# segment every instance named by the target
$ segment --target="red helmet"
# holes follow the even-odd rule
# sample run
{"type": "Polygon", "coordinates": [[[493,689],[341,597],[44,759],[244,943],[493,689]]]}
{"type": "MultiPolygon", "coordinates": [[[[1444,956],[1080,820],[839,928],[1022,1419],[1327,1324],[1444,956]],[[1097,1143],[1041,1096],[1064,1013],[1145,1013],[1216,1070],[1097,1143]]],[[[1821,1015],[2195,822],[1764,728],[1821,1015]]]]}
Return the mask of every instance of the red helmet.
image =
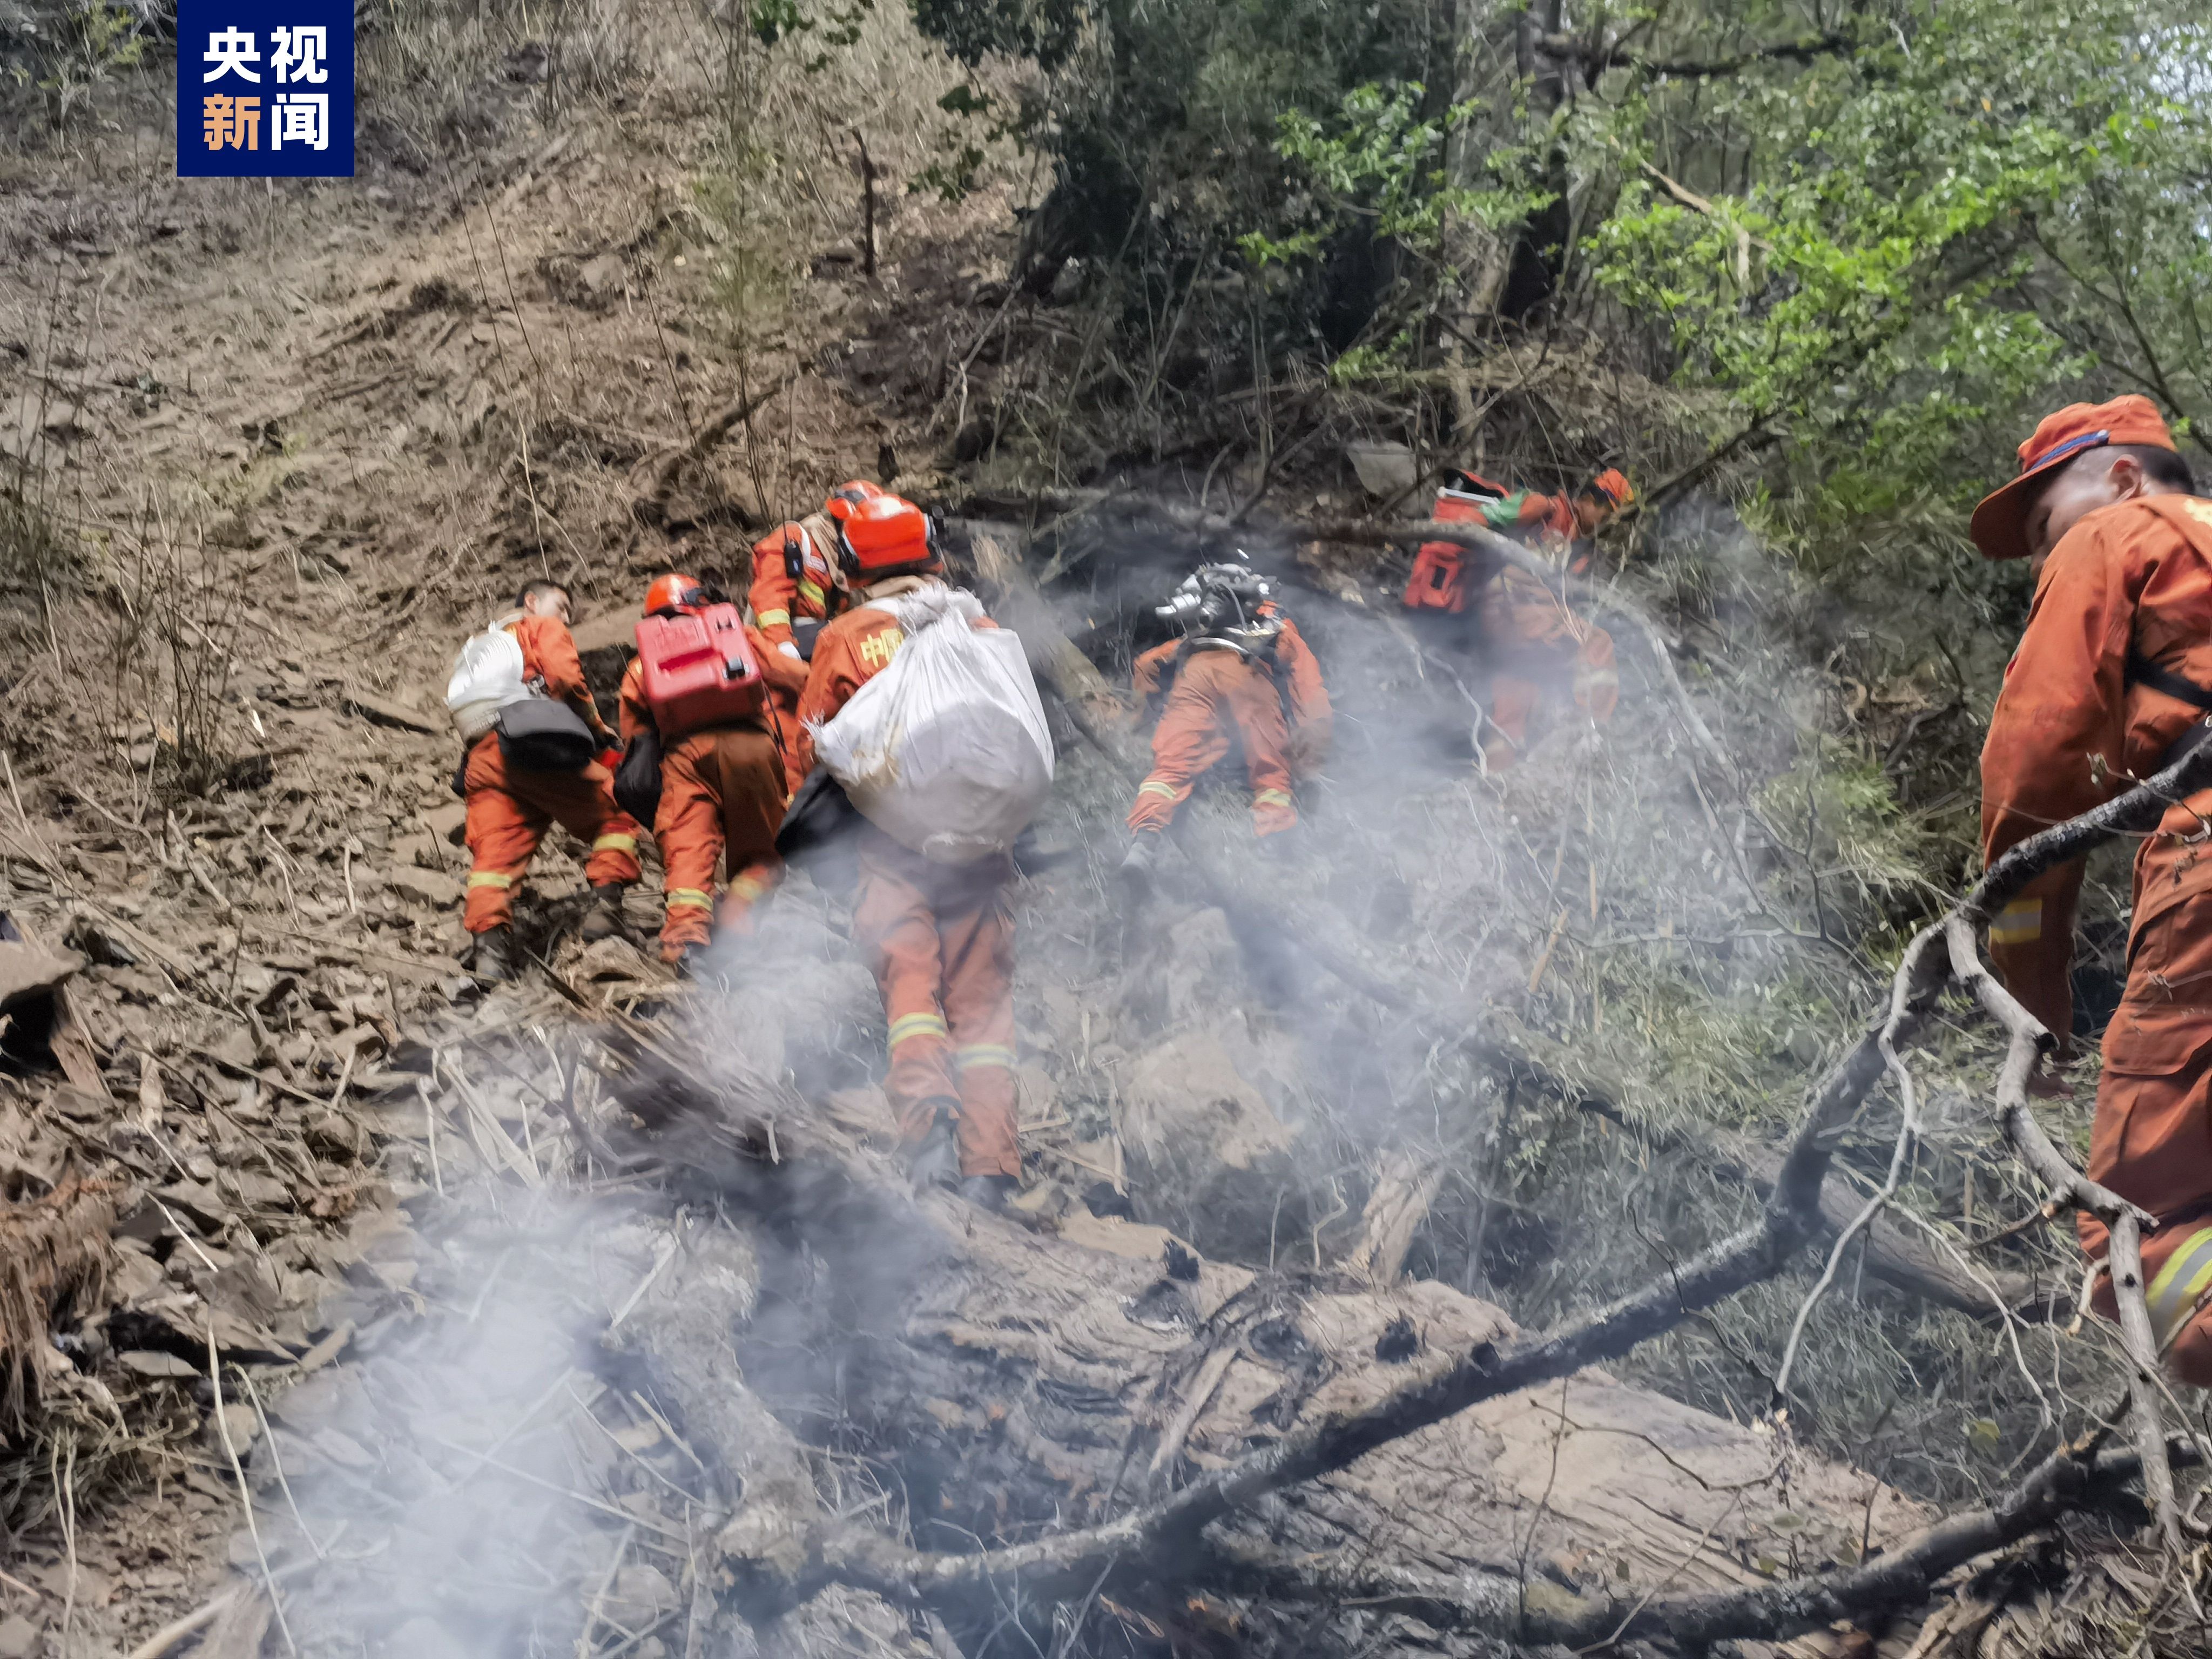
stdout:
{"type": "Polygon", "coordinates": [[[697,580],[688,574],[672,573],[655,579],[649,586],[645,596],[641,614],[647,617],[696,611],[705,602],[705,596],[697,580]]]}
{"type": "Polygon", "coordinates": [[[937,556],[933,530],[922,510],[902,498],[881,490],[850,503],[841,516],[848,573],[866,579],[875,579],[921,568],[934,562],[937,556]]]}

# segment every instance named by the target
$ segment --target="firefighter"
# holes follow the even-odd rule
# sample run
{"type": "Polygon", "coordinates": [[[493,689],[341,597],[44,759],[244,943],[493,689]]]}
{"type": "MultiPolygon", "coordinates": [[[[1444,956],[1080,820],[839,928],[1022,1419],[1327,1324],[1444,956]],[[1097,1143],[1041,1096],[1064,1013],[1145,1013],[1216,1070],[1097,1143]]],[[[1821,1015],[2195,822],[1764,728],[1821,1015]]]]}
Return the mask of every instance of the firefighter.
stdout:
{"type": "Polygon", "coordinates": [[[1133,666],[1133,691],[1155,723],[1152,769],[1139,787],[1127,821],[1133,840],[1121,867],[1126,880],[1141,896],[1157,865],[1161,836],[1202,776],[1233,752],[1240,757],[1250,793],[1253,828],[1265,846],[1300,823],[1292,787],[1325,761],[1331,737],[1333,711],[1317,662],[1291,620],[1273,603],[1266,580],[1241,562],[1204,565],[1182,585],[1157,614],[1182,626],[1185,637],[1143,653],[1133,666]]]}
{"type": "MultiPolygon", "coordinates": [[[[751,932],[753,908],[775,887],[782,872],[774,845],[787,797],[782,731],[792,730],[764,706],[758,714],[697,729],[662,744],[661,792],[653,830],[663,863],[665,912],[659,941],[662,960],[687,972],[695,971],[716,935],[743,936],[751,932]],[[714,894],[717,861],[726,861],[729,887],[717,907],[714,894]]],[[[645,617],[696,614],[718,599],[690,574],[667,574],[653,580],[641,605],[645,617]]],[[[636,659],[627,668],[620,692],[620,717],[624,744],[656,722],[646,696],[642,659],[636,659]]],[[[774,649],[757,631],[748,629],[750,642],[764,665],[774,649]]]]}
{"type": "MultiPolygon", "coordinates": [[[[1403,599],[1408,610],[1461,617],[1473,602],[1483,647],[1493,667],[1486,734],[1479,746],[1486,773],[1512,766],[1527,746],[1529,724],[1551,693],[1565,690],[1577,710],[1595,725],[1608,724],[1618,705],[1619,681],[1610,634],[1578,616],[1537,576],[1450,544],[1433,543],[1422,546],[1403,599]]],[[[1571,495],[1507,490],[1470,472],[1449,472],[1436,500],[1434,516],[1439,520],[1472,522],[1519,541],[1571,574],[1581,574],[1589,567],[1588,550],[1576,551],[1634,500],[1634,490],[1623,473],[1608,468],[1571,495]]]]}
{"type": "MultiPolygon", "coordinates": [[[[885,1087],[918,1181],[958,1187],[963,1196],[988,1209],[1001,1210],[1020,1182],[1012,997],[1014,927],[1006,890],[1013,873],[1011,859],[1002,854],[962,865],[934,864],[870,824],[860,830],[853,932],[879,985],[889,1031],[890,1068],[885,1087]]],[[[896,495],[881,494],[852,503],[839,524],[839,572],[853,606],[823,628],[799,708],[799,777],[813,765],[811,734],[890,661],[904,641],[896,614],[899,598],[938,578],[942,567],[931,525],[921,511],[896,495]]]]}
{"type": "MultiPolygon", "coordinates": [[[[2045,419],[2020,449],[2020,475],[1976,507],[1971,534],[1985,556],[2039,562],[2033,607],[1992,714],[1982,757],[1984,852],[1990,863],[2041,830],[2083,812],[2172,762],[2212,709],[2212,502],[2201,498],[2154,404],[2132,394],[2100,405],[2073,404],[2045,419]]],[[[2212,1316],[2195,1312],[2212,1278],[2212,860],[2203,854],[2212,790],[2173,805],[2136,857],[2125,991],[2105,1034],[2087,1175],[2159,1218],[2142,1250],[2154,1337],[2183,1380],[2212,1387],[2212,1316]]],[[[2068,969],[2083,863],[2079,859],[2032,882],[1990,924],[1991,956],[2013,994],[2063,1042],[2073,1024],[2068,969]]],[[[2106,1226],[2084,1212],[2076,1220],[2084,1249],[2100,1259],[2108,1243],[2106,1226]]],[[[2109,1275],[2100,1274],[2094,1304],[2108,1319],[2117,1315],[2109,1275]]]]}
{"type": "MultiPolygon", "coordinates": [[[[857,479],[838,486],[818,512],[782,525],[753,545],[753,572],[747,596],[755,626],[770,647],[762,660],[770,699],[786,726],[795,726],[798,702],[806,679],[806,661],[820,626],[848,607],[850,601],[837,568],[838,518],[858,502],[884,494],[878,486],[857,479]]],[[[794,792],[804,775],[792,775],[787,782],[794,792]]],[[[786,759],[796,762],[795,750],[786,759]]]]}
{"type": "MultiPolygon", "coordinates": [[[[471,971],[486,982],[504,980],[514,972],[512,936],[513,888],[524,874],[545,830],[556,820],[592,847],[586,871],[593,896],[579,933],[586,941],[608,938],[620,930],[622,893],[641,875],[636,853],[639,828],[613,801],[611,774],[598,763],[574,774],[529,771],[507,766],[495,731],[479,737],[467,752],[461,774],[466,805],[465,836],[472,857],[465,912],[465,927],[474,937],[471,971]]],[[[520,590],[517,613],[497,624],[513,635],[521,648],[526,683],[544,695],[568,703],[607,749],[617,742],[596,710],[568,626],[572,613],[569,595],[559,583],[540,579],[520,590]]]]}

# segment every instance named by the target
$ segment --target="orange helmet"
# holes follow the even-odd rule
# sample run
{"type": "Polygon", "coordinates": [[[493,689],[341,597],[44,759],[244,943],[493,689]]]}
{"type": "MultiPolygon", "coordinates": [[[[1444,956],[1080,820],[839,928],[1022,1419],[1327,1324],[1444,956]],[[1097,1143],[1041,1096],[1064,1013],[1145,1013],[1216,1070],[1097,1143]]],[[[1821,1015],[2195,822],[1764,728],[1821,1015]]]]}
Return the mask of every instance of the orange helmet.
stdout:
{"type": "Polygon", "coordinates": [[[921,509],[899,496],[879,491],[849,503],[839,518],[845,544],[843,563],[848,575],[872,580],[932,566],[938,559],[933,528],[921,509]]]}
{"type": "Polygon", "coordinates": [[[877,485],[864,480],[851,480],[836,487],[825,501],[823,511],[840,524],[848,520],[864,501],[884,498],[887,493],[877,485]]]}
{"type": "Polygon", "coordinates": [[[647,617],[696,611],[705,602],[705,595],[697,579],[687,574],[672,573],[655,579],[650,585],[645,596],[641,614],[647,617]]]}

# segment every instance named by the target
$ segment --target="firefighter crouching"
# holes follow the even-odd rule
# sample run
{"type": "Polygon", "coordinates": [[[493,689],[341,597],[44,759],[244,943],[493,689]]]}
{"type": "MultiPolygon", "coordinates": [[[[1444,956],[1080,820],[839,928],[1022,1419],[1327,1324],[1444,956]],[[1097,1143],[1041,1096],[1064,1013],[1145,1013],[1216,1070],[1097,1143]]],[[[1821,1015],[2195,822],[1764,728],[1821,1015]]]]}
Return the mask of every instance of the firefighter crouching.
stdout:
{"type": "MultiPolygon", "coordinates": [[[[785,729],[795,728],[799,697],[805,684],[807,663],[820,628],[851,603],[836,567],[839,543],[838,517],[862,501],[884,495],[879,487],[863,480],[840,484],[819,512],[785,523],[752,545],[752,574],[747,594],[755,627],[768,647],[762,658],[769,701],[785,729]]],[[[787,781],[794,792],[804,775],[793,772],[787,781]]],[[[796,751],[789,750],[786,759],[796,763],[796,751]]]]}
{"type": "Polygon", "coordinates": [[[743,623],[735,607],[686,574],[672,574],[656,578],[646,592],[638,633],[639,653],[626,669],[619,698],[627,775],[658,754],[659,797],[653,813],[653,833],[663,862],[665,913],[659,940],[662,959],[689,971],[696,969],[717,934],[740,936],[750,932],[753,907],[775,887],[782,869],[774,845],[787,799],[785,758],[763,664],[773,647],[743,623]],[[716,903],[715,867],[726,859],[728,892],[716,903]]]}
{"type": "MultiPolygon", "coordinates": [[[[535,769],[507,756],[507,733],[471,718],[462,720],[469,746],[459,779],[466,804],[465,836],[472,856],[463,921],[473,939],[471,969],[481,981],[501,981],[513,973],[513,896],[549,825],[556,821],[592,848],[585,871],[594,896],[579,933],[587,940],[607,938],[620,929],[623,889],[640,878],[637,848],[638,825],[616,805],[608,769],[589,761],[565,769],[535,769]]],[[[518,595],[518,611],[500,619],[465,648],[464,661],[482,647],[512,659],[513,650],[493,635],[505,635],[520,658],[503,672],[520,680],[504,693],[511,701],[483,717],[492,719],[534,697],[567,705],[599,748],[611,747],[615,738],[599,715],[569,631],[570,599],[560,584],[541,580],[527,584],[518,595]]]]}
{"type": "MultiPolygon", "coordinates": [[[[890,1066],[885,1089],[917,1179],[951,1186],[983,1207],[1000,1210],[1019,1182],[1012,994],[1015,929],[1006,890],[1014,872],[1004,854],[960,865],[933,863],[870,823],[860,827],[853,935],[879,984],[888,1029],[890,1066]]],[[[880,494],[853,503],[840,526],[839,563],[853,606],[823,627],[814,650],[795,736],[801,777],[814,765],[812,734],[891,661],[904,641],[895,615],[898,599],[936,580],[942,568],[929,522],[919,509],[894,495],[880,494]]]]}
{"type": "Polygon", "coordinates": [[[1220,563],[1200,567],[1158,612],[1182,627],[1185,637],[1143,653],[1133,665],[1133,691],[1155,724],[1152,769],[1139,787],[1127,821],[1133,839],[1122,866],[1123,877],[1140,896],[1156,867],[1161,836],[1202,776],[1233,753],[1241,762],[1249,789],[1253,828],[1264,846],[1299,824],[1293,786],[1314,773],[1326,758],[1332,734],[1333,710],[1317,661],[1295,625],[1273,601],[1267,582],[1243,564],[1220,563]]]}
{"type": "MultiPolygon", "coordinates": [[[[1973,540],[1987,557],[2034,559],[2039,567],[2030,617],[1992,714],[1982,757],[1984,851],[1990,864],[2030,836],[2088,810],[2171,764],[2212,729],[2212,501],[2201,498],[2155,405],[2132,394],[2100,405],[2074,404],[2046,418],[2020,449],[2021,474],[1980,504],[1971,520],[1973,540]]],[[[2183,1381],[2212,1387],[2212,862],[2203,844],[2212,789],[2174,804],[2136,855],[2125,990],[2106,1031],[2087,1175],[2158,1218],[2142,1250],[2154,1339],[2183,1381]]],[[[2076,860],[2033,881],[1990,923],[1991,956],[2013,994],[2063,1044],[2073,1023],[2069,966],[2083,864],[2076,860]]],[[[2105,1224],[2082,1212],[2076,1223],[2085,1250],[2101,1260],[2109,1243],[2105,1224]]],[[[2118,1312],[2109,1275],[2099,1274],[2092,1304],[2108,1320],[2118,1312]]]]}
{"type": "MultiPolygon", "coordinates": [[[[1562,690],[1577,711],[1595,725],[1608,724],[1618,706],[1619,678],[1611,635],[1580,616],[1535,575],[1449,543],[1424,544],[1403,596],[1404,606],[1419,615],[1457,617],[1474,609],[1483,651],[1492,665],[1491,704],[1481,754],[1486,772],[1510,768],[1526,750],[1531,721],[1562,690]]],[[[1433,517],[1439,520],[1476,524],[1520,542],[1571,574],[1583,574],[1590,562],[1585,543],[1635,499],[1630,482],[1618,471],[1607,469],[1571,495],[1509,490],[1470,471],[1452,471],[1435,499],[1433,517]]]]}

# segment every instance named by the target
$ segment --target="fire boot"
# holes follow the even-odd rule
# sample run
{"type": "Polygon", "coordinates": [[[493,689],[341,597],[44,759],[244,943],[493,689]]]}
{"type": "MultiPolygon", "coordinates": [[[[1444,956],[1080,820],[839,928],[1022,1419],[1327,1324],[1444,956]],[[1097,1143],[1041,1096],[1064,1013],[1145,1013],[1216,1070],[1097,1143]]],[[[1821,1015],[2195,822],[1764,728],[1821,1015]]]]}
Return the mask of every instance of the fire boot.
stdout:
{"type": "Polygon", "coordinates": [[[587,945],[623,934],[624,931],[623,910],[623,886],[617,882],[592,887],[592,899],[578,930],[578,938],[587,945]]]}
{"type": "Polygon", "coordinates": [[[1152,894],[1159,857],[1160,835],[1157,830],[1139,830],[1116,872],[1132,904],[1139,903],[1152,894]]]}
{"type": "Polygon", "coordinates": [[[959,1185],[960,1195],[970,1204],[995,1214],[1003,1214],[1019,1186],[1018,1177],[1002,1174],[988,1174],[963,1177],[959,1185]]]}
{"type": "Polygon", "coordinates": [[[909,1158],[909,1171],[917,1190],[933,1186],[955,1188],[960,1185],[958,1150],[950,1116],[940,1111],[909,1158]]]}
{"type": "Polygon", "coordinates": [[[703,942],[693,942],[684,946],[673,965],[678,977],[688,980],[700,980],[708,974],[712,951],[712,945],[703,942]]]}
{"type": "Polygon", "coordinates": [[[480,981],[489,984],[502,983],[514,976],[512,927],[501,926],[476,935],[471,962],[471,973],[480,981]]]}

